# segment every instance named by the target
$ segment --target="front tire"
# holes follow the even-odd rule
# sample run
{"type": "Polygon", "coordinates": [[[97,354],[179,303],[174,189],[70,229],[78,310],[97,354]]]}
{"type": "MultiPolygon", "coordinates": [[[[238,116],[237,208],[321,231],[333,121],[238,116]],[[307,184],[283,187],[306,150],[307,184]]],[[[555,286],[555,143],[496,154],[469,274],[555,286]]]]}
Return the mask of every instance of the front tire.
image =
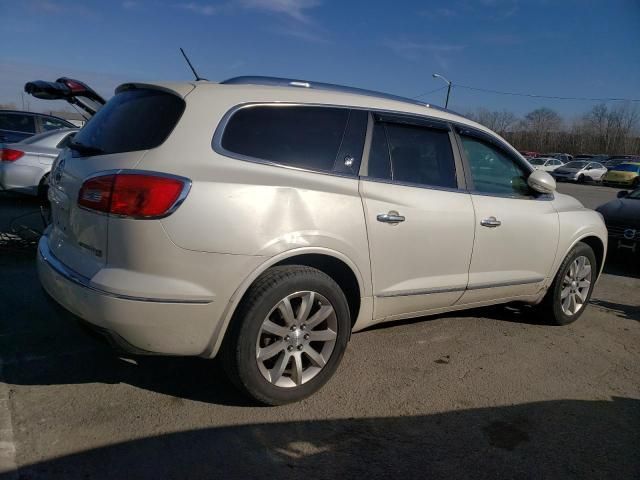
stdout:
{"type": "Polygon", "coordinates": [[[541,305],[542,311],[550,323],[556,325],[567,325],[577,320],[583,313],[591,297],[597,275],[597,261],[592,248],[587,244],[580,242],[571,250],[562,263],[554,280],[541,305]]]}
{"type": "Polygon", "coordinates": [[[232,382],[244,393],[264,404],[278,405],[299,401],[320,389],[331,377],[340,363],[348,342],[351,325],[349,307],[344,293],[332,278],[317,269],[305,266],[282,266],[269,269],[256,280],[246,293],[233,318],[225,339],[221,354],[225,371],[232,382]]]}

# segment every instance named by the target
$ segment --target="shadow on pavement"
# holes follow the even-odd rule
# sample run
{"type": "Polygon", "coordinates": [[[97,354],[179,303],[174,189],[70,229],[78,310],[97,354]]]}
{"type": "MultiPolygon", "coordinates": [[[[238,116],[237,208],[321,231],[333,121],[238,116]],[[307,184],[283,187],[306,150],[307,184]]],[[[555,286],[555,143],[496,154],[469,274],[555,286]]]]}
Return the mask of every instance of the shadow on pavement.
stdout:
{"type": "Polygon", "coordinates": [[[20,479],[57,478],[71,479],[158,478],[192,479],[283,478],[338,479],[377,478],[637,478],[640,471],[640,433],[640,399],[615,398],[611,401],[586,401],[568,400],[541,402],[502,407],[454,411],[424,416],[347,419],[236,426],[185,431],[119,443],[61,457],[24,467],[20,471],[20,479]]]}
{"type": "Polygon", "coordinates": [[[640,279],[640,244],[637,247],[637,252],[626,251],[610,248],[605,262],[604,273],[621,276],[640,279]]]}

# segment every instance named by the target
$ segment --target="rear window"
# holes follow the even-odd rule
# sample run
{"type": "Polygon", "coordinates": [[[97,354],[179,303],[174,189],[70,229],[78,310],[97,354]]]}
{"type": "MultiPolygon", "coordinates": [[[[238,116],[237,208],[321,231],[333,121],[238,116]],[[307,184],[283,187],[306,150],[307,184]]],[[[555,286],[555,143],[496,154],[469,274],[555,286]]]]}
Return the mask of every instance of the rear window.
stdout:
{"type": "Polygon", "coordinates": [[[101,154],[108,154],[151,149],[159,146],[165,141],[179,120],[185,108],[185,102],[179,97],[170,93],[153,89],[131,89],[118,93],[99,110],[76,135],[74,142],[95,150],[101,154]]]}
{"type": "Polygon", "coordinates": [[[27,133],[35,133],[35,123],[33,115],[26,115],[15,113],[0,113],[0,129],[13,131],[27,133]]]}
{"type": "Polygon", "coordinates": [[[222,136],[221,147],[227,151],[253,158],[290,166],[322,171],[334,171],[350,113],[350,109],[327,107],[299,106],[268,106],[264,105],[240,109],[230,119],[222,136]]]}

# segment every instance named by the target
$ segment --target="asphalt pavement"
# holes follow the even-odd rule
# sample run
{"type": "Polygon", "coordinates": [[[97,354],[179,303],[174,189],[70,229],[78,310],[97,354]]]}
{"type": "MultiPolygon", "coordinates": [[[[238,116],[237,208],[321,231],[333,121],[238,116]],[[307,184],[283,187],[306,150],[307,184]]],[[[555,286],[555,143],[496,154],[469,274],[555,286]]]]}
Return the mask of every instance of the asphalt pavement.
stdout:
{"type": "MultiPolygon", "coordinates": [[[[355,478],[640,478],[640,260],[623,251],[612,256],[594,293],[592,303],[579,321],[566,327],[552,327],[530,309],[499,307],[484,308],[386,325],[355,334],[337,374],[318,394],[298,404],[272,408],[253,405],[235,391],[216,362],[194,358],[118,357],[102,341],[83,331],[66,312],[49,302],[37,282],[33,246],[0,235],[0,479],[114,479],[355,478]]],[[[37,233],[40,223],[37,203],[17,197],[0,197],[0,233],[10,231],[10,218],[33,211],[19,222],[37,233]]],[[[600,186],[560,184],[559,188],[592,208],[615,197],[617,190],[600,186]]]]}

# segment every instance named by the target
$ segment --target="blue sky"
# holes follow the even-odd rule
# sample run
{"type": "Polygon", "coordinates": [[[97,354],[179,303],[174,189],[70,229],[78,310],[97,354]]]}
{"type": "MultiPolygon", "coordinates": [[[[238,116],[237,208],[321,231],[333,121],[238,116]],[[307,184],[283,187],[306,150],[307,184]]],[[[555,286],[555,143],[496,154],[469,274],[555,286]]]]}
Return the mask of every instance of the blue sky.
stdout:
{"type": "MultiPolygon", "coordinates": [[[[184,47],[202,76],[214,80],[253,74],[302,78],[368,88],[412,97],[445,85],[430,75],[437,71],[457,84],[495,90],[557,96],[640,98],[640,0],[452,0],[448,1],[212,0],[128,0],[122,1],[0,0],[2,48],[0,52],[0,102],[21,103],[20,89],[27,80],[72,76],[86,81],[108,97],[118,83],[133,80],[183,80],[192,78],[177,48],[184,47]]],[[[473,91],[454,86],[449,108],[463,112],[479,107],[510,110],[520,115],[540,106],[552,107],[568,117],[587,110],[594,102],[523,98],[473,91]]],[[[30,99],[31,109],[46,110],[64,106],[30,99]]],[[[422,97],[428,102],[443,104],[445,89],[422,97]]]]}

